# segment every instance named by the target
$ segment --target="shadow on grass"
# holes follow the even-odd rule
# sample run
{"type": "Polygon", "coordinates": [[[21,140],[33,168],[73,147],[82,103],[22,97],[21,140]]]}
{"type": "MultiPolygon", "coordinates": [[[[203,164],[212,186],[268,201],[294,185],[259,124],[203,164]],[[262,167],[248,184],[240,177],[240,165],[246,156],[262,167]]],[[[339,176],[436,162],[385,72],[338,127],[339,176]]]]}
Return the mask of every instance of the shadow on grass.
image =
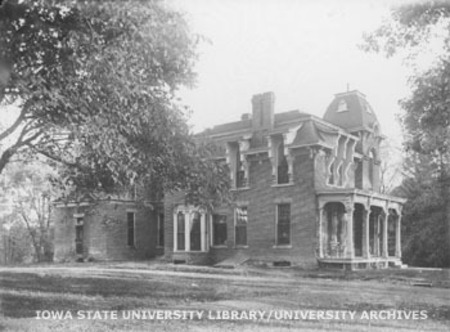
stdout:
{"type": "Polygon", "coordinates": [[[56,275],[49,275],[2,273],[0,277],[0,315],[17,318],[22,317],[36,317],[36,310],[119,310],[143,307],[149,308],[156,307],[160,308],[169,304],[191,302],[208,302],[224,299],[223,295],[217,293],[214,287],[205,286],[199,287],[193,287],[175,279],[166,280],[146,279],[139,278],[133,279],[91,278],[79,278],[63,277],[56,275]]]}

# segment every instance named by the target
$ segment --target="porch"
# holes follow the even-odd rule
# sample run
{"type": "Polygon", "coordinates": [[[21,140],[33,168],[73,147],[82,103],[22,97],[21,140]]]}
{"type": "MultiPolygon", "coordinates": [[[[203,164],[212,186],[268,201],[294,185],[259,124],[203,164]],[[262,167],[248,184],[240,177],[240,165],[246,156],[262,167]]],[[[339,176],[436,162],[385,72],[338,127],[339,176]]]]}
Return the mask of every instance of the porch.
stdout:
{"type": "Polygon", "coordinates": [[[382,268],[401,265],[401,211],[405,200],[396,197],[354,189],[326,191],[317,193],[318,207],[317,236],[317,247],[316,254],[320,266],[331,267],[339,267],[352,269],[369,268],[382,268]]]}

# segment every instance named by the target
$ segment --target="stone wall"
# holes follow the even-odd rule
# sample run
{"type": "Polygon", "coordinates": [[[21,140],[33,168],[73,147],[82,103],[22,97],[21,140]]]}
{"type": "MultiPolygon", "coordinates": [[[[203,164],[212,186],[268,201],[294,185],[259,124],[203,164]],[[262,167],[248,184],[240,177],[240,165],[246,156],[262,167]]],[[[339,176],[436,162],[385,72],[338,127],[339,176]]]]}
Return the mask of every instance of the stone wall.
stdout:
{"type": "Polygon", "coordinates": [[[87,206],[80,206],[60,205],[54,208],[52,217],[55,229],[54,243],[55,247],[54,261],[68,261],[80,259],[87,260],[124,260],[145,259],[153,257],[159,252],[156,247],[157,225],[157,210],[131,203],[109,201],[101,202],[87,206]],[[83,215],[84,223],[83,251],[82,255],[77,255],[75,245],[75,233],[76,215],[83,215]],[[129,246],[127,242],[127,212],[135,212],[135,246],[129,246]]]}
{"type": "MultiPolygon", "coordinates": [[[[248,256],[253,260],[270,262],[287,260],[297,265],[309,266],[318,264],[315,257],[316,241],[316,202],[314,186],[314,162],[307,150],[294,150],[293,184],[283,185],[272,185],[272,166],[267,154],[261,154],[248,156],[249,164],[249,188],[236,190],[236,203],[248,206],[248,223],[247,230],[248,248],[235,248],[234,219],[234,207],[221,207],[218,212],[227,216],[227,246],[219,248],[210,247],[208,254],[177,252],[173,254],[173,211],[176,206],[184,203],[184,194],[174,194],[166,197],[165,204],[166,220],[165,257],[169,260],[179,259],[188,262],[210,264],[215,263],[237,254],[248,256]],[[291,245],[287,247],[276,247],[276,206],[281,203],[291,203],[291,245]]],[[[208,233],[210,233],[210,225],[208,221],[208,233]]],[[[207,239],[210,243],[210,235],[207,239]]]]}

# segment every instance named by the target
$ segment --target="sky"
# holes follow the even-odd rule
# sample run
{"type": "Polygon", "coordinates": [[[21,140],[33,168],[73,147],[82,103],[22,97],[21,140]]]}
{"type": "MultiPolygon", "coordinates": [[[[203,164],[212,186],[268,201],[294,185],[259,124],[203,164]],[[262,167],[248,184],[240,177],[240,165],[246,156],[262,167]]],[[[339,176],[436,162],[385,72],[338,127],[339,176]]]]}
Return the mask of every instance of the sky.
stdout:
{"type": "Polygon", "coordinates": [[[357,47],[363,43],[363,33],[373,31],[388,17],[390,4],[399,3],[394,1],[350,0],[197,0],[168,0],[171,6],[185,13],[193,31],[206,37],[210,41],[199,46],[200,57],[195,69],[198,75],[195,89],[183,89],[180,93],[182,101],[192,109],[190,122],[196,132],[226,122],[238,121],[243,113],[251,113],[251,96],[272,90],[276,95],[275,113],[297,109],[321,117],[336,93],[356,89],[365,94],[376,113],[383,133],[390,139],[400,140],[400,128],[395,115],[401,113],[398,100],[408,95],[407,81],[408,69],[403,66],[400,58],[386,59],[383,55],[366,53],[357,47]]]}

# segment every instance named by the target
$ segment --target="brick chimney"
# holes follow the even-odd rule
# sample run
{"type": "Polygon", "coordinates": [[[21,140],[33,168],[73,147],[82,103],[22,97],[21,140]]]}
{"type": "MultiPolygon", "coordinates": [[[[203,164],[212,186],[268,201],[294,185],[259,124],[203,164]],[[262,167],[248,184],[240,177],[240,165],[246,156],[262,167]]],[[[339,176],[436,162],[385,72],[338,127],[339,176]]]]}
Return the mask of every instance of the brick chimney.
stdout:
{"type": "Polygon", "coordinates": [[[273,92],[268,92],[260,94],[254,95],[252,98],[252,126],[253,130],[272,129],[274,125],[274,108],[275,96],[273,92]]]}
{"type": "Polygon", "coordinates": [[[241,115],[241,119],[242,121],[246,121],[251,119],[251,114],[249,113],[245,113],[241,115]]]}

